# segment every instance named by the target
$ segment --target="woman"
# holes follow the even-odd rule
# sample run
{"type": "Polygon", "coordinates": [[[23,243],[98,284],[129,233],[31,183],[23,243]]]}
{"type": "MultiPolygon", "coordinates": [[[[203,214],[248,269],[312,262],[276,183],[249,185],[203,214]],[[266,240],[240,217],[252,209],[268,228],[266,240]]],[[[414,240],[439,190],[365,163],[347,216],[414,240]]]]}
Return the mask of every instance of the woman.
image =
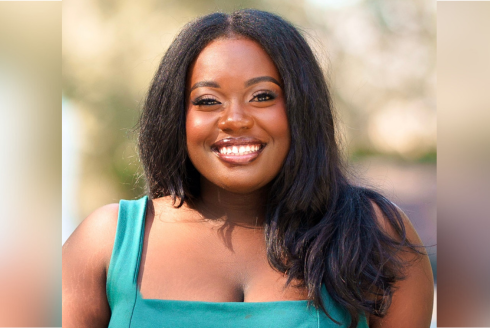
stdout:
{"type": "Polygon", "coordinates": [[[208,15],[188,24],[173,42],[164,57],[149,91],[140,122],[139,148],[149,190],[148,196],[136,201],[125,201],[98,209],[84,221],[65,244],[63,252],[63,327],[74,327],[287,327],[429,327],[431,318],[433,290],[432,275],[428,259],[420,247],[420,240],[407,218],[396,206],[376,192],[351,185],[346,178],[336,141],[330,98],[323,75],[307,43],[293,26],[273,14],[254,10],[242,10],[229,15],[219,13],[208,15]]]}

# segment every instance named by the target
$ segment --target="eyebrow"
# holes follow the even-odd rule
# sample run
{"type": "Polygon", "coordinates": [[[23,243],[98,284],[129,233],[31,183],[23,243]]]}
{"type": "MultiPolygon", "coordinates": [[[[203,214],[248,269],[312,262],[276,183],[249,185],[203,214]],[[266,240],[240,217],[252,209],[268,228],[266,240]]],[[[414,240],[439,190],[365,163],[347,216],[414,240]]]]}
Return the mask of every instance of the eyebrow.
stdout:
{"type": "Polygon", "coordinates": [[[254,78],[253,78],[245,82],[245,86],[248,87],[254,84],[256,84],[260,82],[271,82],[276,84],[281,87],[280,83],[275,79],[269,76],[262,76],[254,78]]]}
{"type": "Polygon", "coordinates": [[[207,87],[220,88],[220,85],[217,83],[213,81],[202,81],[195,83],[191,88],[189,92],[193,91],[195,89],[201,87],[207,87]]]}
{"type": "MultiPolygon", "coordinates": [[[[248,87],[255,84],[262,82],[271,82],[276,84],[281,87],[281,84],[275,79],[269,76],[261,76],[259,77],[253,78],[245,82],[245,87],[248,87]]],[[[197,88],[202,87],[207,87],[220,88],[219,84],[213,81],[202,81],[195,83],[191,88],[189,92],[190,92],[197,88]]]]}

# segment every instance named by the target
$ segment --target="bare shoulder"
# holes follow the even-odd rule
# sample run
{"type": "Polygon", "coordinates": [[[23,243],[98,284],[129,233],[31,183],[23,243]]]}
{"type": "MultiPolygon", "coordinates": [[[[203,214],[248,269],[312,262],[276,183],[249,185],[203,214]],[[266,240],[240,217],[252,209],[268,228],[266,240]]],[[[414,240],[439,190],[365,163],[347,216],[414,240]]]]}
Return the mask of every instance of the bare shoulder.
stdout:
{"type": "Polygon", "coordinates": [[[117,225],[117,220],[119,208],[119,204],[113,203],[101,207],[93,212],[82,221],[65,243],[63,247],[72,247],[72,244],[77,241],[81,241],[87,238],[92,240],[97,239],[104,239],[105,235],[115,233],[117,225]]]}
{"type": "Polygon", "coordinates": [[[78,253],[77,250],[86,250],[90,249],[92,254],[92,260],[95,260],[95,257],[100,257],[100,261],[104,262],[104,267],[107,269],[112,251],[117,227],[117,220],[119,208],[119,204],[113,204],[105,205],[91,213],[87,218],[83,220],[68,239],[63,246],[63,253],[78,253]]]}
{"type": "MultiPolygon", "coordinates": [[[[422,246],[422,243],[418,235],[409,218],[396,204],[392,203],[396,209],[398,214],[402,219],[405,228],[406,234],[408,241],[417,246],[422,246]]],[[[376,214],[376,218],[380,227],[389,235],[393,238],[398,239],[399,237],[395,231],[395,230],[376,203],[372,202],[373,207],[376,214]]]]}
{"type": "Polygon", "coordinates": [[[117,226],[118,204],[111,204],[99,208],[87,217],[77,228],[62,247],[62,277],[63,309],[63,327],[107,327],[110,316],[110,310],[105,292],[106,274],[112,252],[117,226]]]}
{"type": "Polygon", "coordinates": [[[182,219],[187,217],[188,213],[193,212],[188,203],[183,202],[182,206],[176,206],[180,203],[178,199],[175,203],[171,196],[165,196],[159,198],[153,199],[148,203],[147,218],[151,220],[153,216],[160,221],[171,222],[181,221],[182,219]]]}
{"type": "MultiPolygon", "coordinates": [[[[433,306],[434,286],[433,275],[428,256],[424,252],[418,253],[408,251],[401,254],[402,259],[406,261],[408,265],[404,273],[405,278],[396,284],[396,288],[391,305],[386,315],[382,318],[370,316],[370,328],[376,328],[381,327],[385,328],[390,327],[407,328],[412,327],[429,328],[431,322],[433,306]]],[[[395,207],[402,219],[405,229],[407,238],[410,243],[416,246],[423,246],[421,240],[407,215],[401,209],[395,205],[395,207]]],[[[399,237],[379,207],[373,203],[373,205],[379,225],[389,235],[395,239],[399,237]]]]}

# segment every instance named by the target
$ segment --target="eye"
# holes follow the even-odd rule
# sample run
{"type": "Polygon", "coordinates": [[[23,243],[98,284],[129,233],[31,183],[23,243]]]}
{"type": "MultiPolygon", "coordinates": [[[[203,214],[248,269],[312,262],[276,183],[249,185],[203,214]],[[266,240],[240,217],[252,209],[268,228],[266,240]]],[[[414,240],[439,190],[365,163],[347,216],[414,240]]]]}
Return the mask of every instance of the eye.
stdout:
{"type": "Polygon", "coordinates": [[[276,94],[270,91],[260,91],[253,94],[253,99],[249,101],[252,102],[263,102],[273,100],[277,97],[276,94]]]}
{"type": "Polygon", "coordinates": [[[221,104],[217,99],[211,96],[202,96],[192,101],[192,104],[195,106],[210,106],[214,105],[221,104]]]}

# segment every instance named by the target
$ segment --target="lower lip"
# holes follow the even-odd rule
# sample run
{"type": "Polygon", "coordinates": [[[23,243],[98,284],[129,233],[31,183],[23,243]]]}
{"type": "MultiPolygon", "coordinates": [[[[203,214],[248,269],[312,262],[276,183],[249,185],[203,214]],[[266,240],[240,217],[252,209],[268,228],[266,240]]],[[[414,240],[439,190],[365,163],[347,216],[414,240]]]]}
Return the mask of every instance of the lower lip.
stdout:
{"type": "Polygon", "coordinates": [[[222,154],[216,151],[215,154],[223,161],[227,163],[234,164],[247,164],[255,160],[260,154],[264,148],[262,148],[256,152],[242,155],[232,155],[222,154]]]}

